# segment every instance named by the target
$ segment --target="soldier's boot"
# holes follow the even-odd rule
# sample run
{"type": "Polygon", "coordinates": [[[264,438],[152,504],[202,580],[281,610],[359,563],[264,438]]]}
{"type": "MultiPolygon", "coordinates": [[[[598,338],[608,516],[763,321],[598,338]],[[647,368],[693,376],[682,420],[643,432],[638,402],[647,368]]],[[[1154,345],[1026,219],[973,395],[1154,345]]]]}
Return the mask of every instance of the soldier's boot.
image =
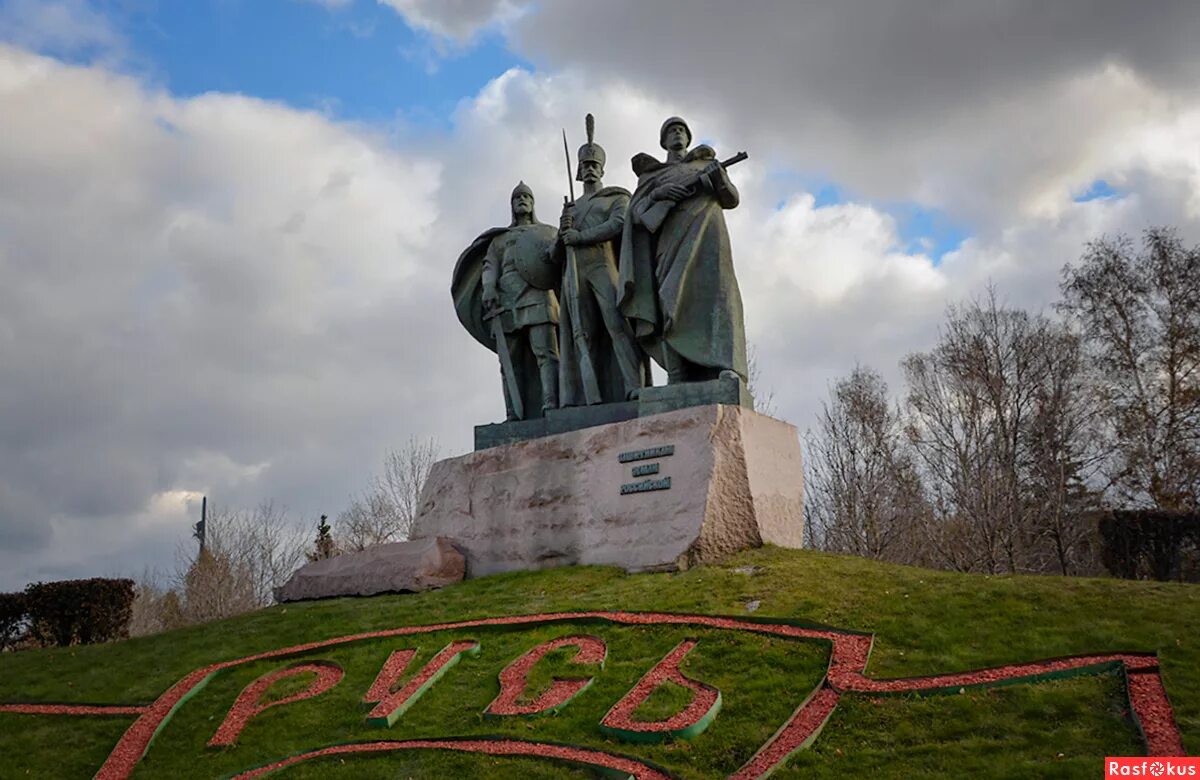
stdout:
{"type": "Polygon", "coordinates": [[[589,335],[581,329],[577,329],[574,335],[574,342],[578,358],[580,378],[583,387],[586,405],[592,405],[602,403],[603,399],[594,362],[592,358],[593,353],[589,335]]]}
{"type": "Polygon", "coordinates": [[[686,362],[681,355],[664,343],[662,346],[662,353],[665,365],[664,366],[667,373],[668,384],[676,384],[688,381],[688,374],[686,362]]]}
{"type": "Polygon", "coordinates": [[[543,398],[542,411],[558,408],[558,381],[559,361],[555,358],[547,358],[539,361],[539,369],[543,398]]]}
{"type": "Polygon", "coordinates": [[[613,351],[624,388],[626,399],[636,399],[640,392],[640,388],[645,384],[642,377],[642,362],[645,354],[636,346],[636,338],[628,321],[621,315],[616,306],[616,289],[603,274],[595,274],[589,277],[592,283],[591,293],[595,306],[601,317],[613,351]]]}

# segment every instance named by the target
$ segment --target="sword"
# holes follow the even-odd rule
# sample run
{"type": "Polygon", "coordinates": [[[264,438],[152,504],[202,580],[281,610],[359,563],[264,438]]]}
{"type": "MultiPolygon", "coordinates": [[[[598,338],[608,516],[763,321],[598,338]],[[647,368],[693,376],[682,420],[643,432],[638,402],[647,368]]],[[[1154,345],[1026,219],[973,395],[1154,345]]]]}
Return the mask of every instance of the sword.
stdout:
{"type": "Polygon", "coordinates": [[[496,339],[497,353],[500,359],[504,384],[507,391],[512,409],[517,419],[523,420],[525,417],[520,390],[513,367],[512,359],[503,327],[501,310],[497,309],[491,319],[494,339],[496,339]]]}

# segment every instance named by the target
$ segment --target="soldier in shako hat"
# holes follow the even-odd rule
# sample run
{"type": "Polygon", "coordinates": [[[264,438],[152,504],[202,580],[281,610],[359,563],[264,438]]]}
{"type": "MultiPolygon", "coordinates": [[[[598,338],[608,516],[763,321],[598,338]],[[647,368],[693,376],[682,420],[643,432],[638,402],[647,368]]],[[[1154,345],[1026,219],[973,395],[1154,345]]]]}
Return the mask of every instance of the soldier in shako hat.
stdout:
{"type": "Polygon", "coordinates": [[[563,266],[562,297],[562,317],[560,325],[560,402],[561,406],[586,405],[622,401],[635,397],[641,387],[648,384],[648,361],[634,339],[632,330],[616,307],[619,243],[631,194],[621,187],[602,187],[606,156],[603,147],[594,141],[594,117],[589,113],[586,118],[587,142],[579,147],[576,180],[583,182],[583,194],[575,202],[564,205],[555,251],[563,266]]]}

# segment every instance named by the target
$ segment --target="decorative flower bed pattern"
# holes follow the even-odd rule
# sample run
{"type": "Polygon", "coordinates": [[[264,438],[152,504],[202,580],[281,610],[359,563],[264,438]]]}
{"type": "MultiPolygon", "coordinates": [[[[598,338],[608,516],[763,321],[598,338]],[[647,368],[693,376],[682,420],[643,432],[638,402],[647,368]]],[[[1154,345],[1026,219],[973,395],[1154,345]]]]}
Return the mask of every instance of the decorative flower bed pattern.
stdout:
{"type": "Polygon", "coordinates": [[[553,713],[564,706],[590,686],[593,678],[556,679],[547,690],[530,703],[520,703],[519,698],[526,689],[529,674],[535,664],[552,651],[566,647],[574,647],[578,649],[570,662],[576,664],[593,664],[602,668],[607,655],[607,647],[600,638],[589,636],[567,636],[538,645],[505,668],[500,675],[501,691],[483,713],[492,717],[553,713]]]}
{"type": "MultiPolygon", "coordinates": [[[[218,673],[252,662],[283,659],[355,642],[488,627],[513,627],[589,621],[631,626],[684,626],[746,632],[791,639],[830,642],[832,649],[826,675],[818,687],[747,763],[729,776],[739,780],[764,777],[815,739],[844,695],[932,694],[1107,672],[1120,673],[1125,680],[1132,718],[1143,735],[1150,755],[1183,756],[1182,738],[1165,692],[1155,654],[1130,652],[1065,657],[950,674],[883,680],[869,678],[864,674],[873,642],[873,635],[828,627],[730,617],[610,611],[588,611],[505,617],[389,629],[283,648],[201,668],[185,676],[149,705],[63,705],[26,703],[0,704],[0,711],[31,714],[138,715],[95,776],[101,780],[128,779],[158,732],[163,729],[176,709],[218,673]]],[[[679,666],[696,641],[684,640],[638,682],[604,717],[603,729],[628,741],[673,734],[694,737],[714,717],[721,699],[718,690],[683,676],[679,666]],[[668,680],[693,691],[692,703],[667,720],[649,725],[632,719],[632,714],[657,686],[668,680]]],[[[531,756],[626,772],[636,778],[666,778],[672,774],[639,759],[594,749],[504,738],[457,738],[383,741],[331,746],[282,759],[237,775],[246,779],[326,756],[411,750],[444,750],[504,756],[531,756]]],[[[602,664],[607,650],[597,637],[569,636],[540,645],[511,663],[501,675],[501,693],[488,708],[489,715],[533,714],[563,707],[587,685],[587,679],[558,680],[533,702],[520,702],[532,665],[554,649],[571,646],[579,648],[572,663],[602,664]]],[[[211,744],[230,744],[250,718],[271,706],[314,696],[338,683],[342,670],[326,662],[308,662],[267,674],[245,687],[211,744]],[[262,704],[263,693],[280,677],[307,672],[318,675],[306,690],[284,700],[262,704]]],[[[393,690],[414,656],[410,651],[392,653],[364,698],[377,705],[370,715],[389,724],[464,653],[478,652],[478,641],[452,642],[397,692],[393,690]]]]}

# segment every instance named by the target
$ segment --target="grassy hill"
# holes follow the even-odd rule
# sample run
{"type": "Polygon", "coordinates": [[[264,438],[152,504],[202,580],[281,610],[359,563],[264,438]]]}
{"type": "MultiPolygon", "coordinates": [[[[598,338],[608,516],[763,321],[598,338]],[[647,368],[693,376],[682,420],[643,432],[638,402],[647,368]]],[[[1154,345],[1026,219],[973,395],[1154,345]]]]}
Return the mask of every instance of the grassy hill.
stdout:
{"type": "MultiPolygon", "coordinates": [[[[341,743],[492,735],[541,743],[576,745],[628,756],[682,778],[724,778],[748,761],[820,684],[831,656],[829,643],[687,625],[624,625],[601,621],[571,620],[523,626],[482,626],[364,640],[243,664],[217,674],[167,720],[134,773],[134,778],[225,777],[294,754],[341,743]],[[681,667],[686,675],[721,691],[721,709],[707,730],[692,739],[643,744],[617,741],[598,729],[607,711],[686,637],[698,642],[681,667]],[[528,694],[536,694],[556,677],[594,676],[594,683],[552,717],[482,716],[500,688],[497,676],[509,663],[543,641],[580,634],[598,637],[608,646],[604,668],[571,664],[571,652],[553,651],[533,668],[528,694]],[[464,657],[388,729],[368,725],[362,698],[394,649],[416,649],[410,675],[452,640],[478,640],[478,656],[464,657]],[[248,723],[234,747],[206,747],[242,689],[260,676],[303,660],[337,663],[345,673],[337,685],[317,697],[269,709],[248,723]]],[[[768,548],[679,574],[627,575],[612,568],[572,568],[480,578],[434,593],[337,600],[280,606],[214,624],[106,645],[0,655],[0,702],[60,702],[143,705],[152,702],[185,675],[210,664],[319,640],[400,627],[549,612],[603,610],[679,613],[807,621],[876,635],[865,674],[876,679],[942,674],[1056,657],[1122,651],[1155,651],[1187,753],[1200,751],[1200,586],[1108,580],[963,575],[886,565],[845,557],[768,548]]],[[[1111,673],[1000,687],[966,688],[935,696],[845,694],[811,747],[794,754],[773,778],[871,776],[1100,777],[1102,756],[1144,754],[1145,746],[1129,715],[1123,676],[1111,673]]],[[[0,712],[0,777],[88,778],[100,768],[136,715],[39,715],[0,712]]],[[[589,770],[552,761],[424,750],[339,756],[299,764],[275,775],[290,778],[589,777],[589,770]]],[[[671,684],[656,691],[635,713],[638,720],[664,718],[686,705],[691,694],[671,684]]],[[[279,682],[266,696],[277,700],[309,685],[312,674],[279,682]]]]}

